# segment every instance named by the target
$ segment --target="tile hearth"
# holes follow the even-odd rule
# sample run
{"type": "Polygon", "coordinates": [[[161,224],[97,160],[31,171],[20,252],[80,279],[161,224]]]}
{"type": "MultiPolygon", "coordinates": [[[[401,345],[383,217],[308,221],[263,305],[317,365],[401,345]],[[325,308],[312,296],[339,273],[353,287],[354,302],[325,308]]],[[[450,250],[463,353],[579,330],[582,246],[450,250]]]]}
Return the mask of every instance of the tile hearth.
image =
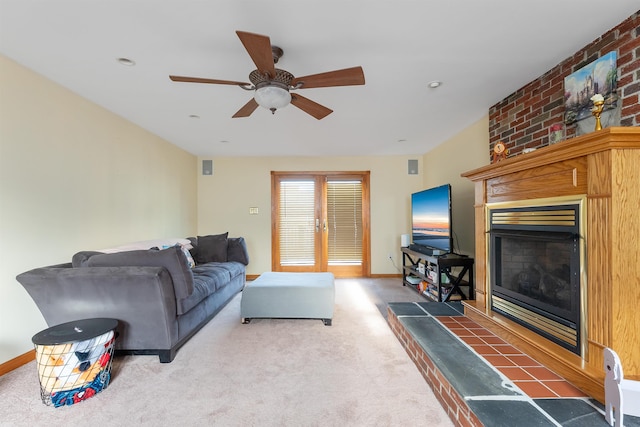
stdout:
{"type": "MultiPolygon", "coordinates": [[[[601,405],[552,371],[464,315],[461,303],[407,302],[388,304],[388,321],[392,329],[456,425],[461,426],[581,426],[609,426],[604,419],[601,405]]],[[[624,426],[640,426],[640,418],[624,415],[624,426]]]]}
{"type": "Polygon", "coordinates": [[[587,396],[562,378],[492,333],[468,318],[464,317],[442,316],[437,319],[455,335],[470,346],[477,354],[481,356],[490,364],[501,372],[531,398],[551,398],[574,397],[586,398],[587,396]]]}

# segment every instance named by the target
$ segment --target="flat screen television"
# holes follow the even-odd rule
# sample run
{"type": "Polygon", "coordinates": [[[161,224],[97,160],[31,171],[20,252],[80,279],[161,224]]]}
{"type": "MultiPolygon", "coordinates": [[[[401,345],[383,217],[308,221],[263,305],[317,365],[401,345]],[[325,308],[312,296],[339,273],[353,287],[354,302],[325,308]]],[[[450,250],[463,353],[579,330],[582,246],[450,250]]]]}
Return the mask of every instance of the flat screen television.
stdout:
{"type": "Polygon", "coordinates": [[[451,188],[450,184],[439,186],[411,194],[412,236],[412,242],[411,249],[428,254],[442,254],[453,252],[451,194],[451,188]]]}

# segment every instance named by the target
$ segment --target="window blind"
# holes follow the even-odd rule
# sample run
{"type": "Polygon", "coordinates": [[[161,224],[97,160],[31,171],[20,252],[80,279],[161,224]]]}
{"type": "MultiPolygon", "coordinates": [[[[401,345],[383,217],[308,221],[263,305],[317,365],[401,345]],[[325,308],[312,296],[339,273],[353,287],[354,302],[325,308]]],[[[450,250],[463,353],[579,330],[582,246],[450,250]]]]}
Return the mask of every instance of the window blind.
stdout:
{"type": "Polygon", "coordinates": [[[280,264],[284,266],[289,265],[315,265],[315,184],[313,180],[280,181],[280,209],[279,213],[280,257],[280,264]]]}
{"type": "Polygon", "coordinates": [[[358,180],[327,181],[328,255],[328,265],[362,265],[362,242],[363,238],[362,217],[362,183],[358,180]]]}

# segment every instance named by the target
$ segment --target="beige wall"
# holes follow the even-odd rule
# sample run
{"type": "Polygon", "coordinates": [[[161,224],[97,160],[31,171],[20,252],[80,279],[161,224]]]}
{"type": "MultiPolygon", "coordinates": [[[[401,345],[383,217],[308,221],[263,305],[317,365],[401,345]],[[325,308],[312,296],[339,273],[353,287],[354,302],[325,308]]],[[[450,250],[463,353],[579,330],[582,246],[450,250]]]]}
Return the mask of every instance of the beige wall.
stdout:
{"type": "Polygon", "coordinates": [[[490,159],[488,150],[489,144],[488,121],[488,115],[463,130],[447,141],[424,155],[424,187],[429,188],[439,185],[450,183],[452,187],[452,218],[454,234],[454,245],[456,252],[473,256],[475,249],[474,226],[474,187],[471,181],[460,176],[461,173],[487,165],[490,159]]]}
{"type": "Polygon", "coordinates": [[[178,148],[7,59],[0,57],[0,364],[32,349],[31,336],[47,326],[31,298],[15,279],[16,275],[31,268],[70,261],[72,254],[80,250],[107,247],[127,242],[163,237],[182,237],[196,232],[197,158],[178,148]]]}
{"type": "Polygon", "coordinates": [[[213,158],[214,174],[210,176],[198,176],[198,232],[202,235],[229,231],[230,236],[242,236],[246,239],[251,259],[248,268],[248,274],[258,274],[271,269],[271,201],[270,197],[271,171],[370,171],[371,203],[371,234],[372,274],[399,274],[387,256],[390,251],[397,265],[399,260],[400,235],[410,231],[408,211],[409,201],[408,195],[422,187],[422,175],[408,175],[407,159],[418,159],[422,156],[391,156],[371,157],[297,157],[283,158],[271,157],[249,158],[213,158]],[[259,215],[249,215],[249,207],[259,207],[259,215]]]}

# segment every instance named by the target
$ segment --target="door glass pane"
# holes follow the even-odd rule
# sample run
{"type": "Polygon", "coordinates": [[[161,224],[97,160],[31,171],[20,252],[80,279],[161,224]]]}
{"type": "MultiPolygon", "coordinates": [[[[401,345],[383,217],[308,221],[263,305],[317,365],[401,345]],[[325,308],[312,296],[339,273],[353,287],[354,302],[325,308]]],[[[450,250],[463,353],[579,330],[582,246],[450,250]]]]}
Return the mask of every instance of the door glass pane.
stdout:
{"type": "Polygon", "coordinates": [[[315,184],[313,180],[299,181],[280,181],[280,190],[279,232],[280,238],[280,264],[284,266],[291,265],[315,265],[315,184]]]}
{"type": "Polygon", "coordinates": [[[328,255],[328,265],[362,265],[362,242],[363,238],[362,219],[362,185],[360,180],[344,180],[340,181],[327,181],[328,255]]]}

